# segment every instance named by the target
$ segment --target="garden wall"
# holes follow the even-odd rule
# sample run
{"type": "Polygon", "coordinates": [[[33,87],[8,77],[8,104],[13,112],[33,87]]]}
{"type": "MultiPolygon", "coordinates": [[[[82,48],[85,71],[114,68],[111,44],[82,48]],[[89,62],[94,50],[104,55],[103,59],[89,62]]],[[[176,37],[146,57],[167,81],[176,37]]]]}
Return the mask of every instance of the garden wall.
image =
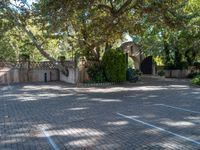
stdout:
{"type": "Polygon", "coordinates": [[[59,78],[60,76],[60,81],[62,81],[68,83],[77,84],[75,83],[79,82],[79,72],[78,68],[74,69],[75,68],[68,68],[68,74],[69,72],[68,76],[67,76],[62,73],[61,72],[59,78]]]}
{"type": "Polygon", "coordinates": [[[19,69],[3,68],[4,69],[0,69],[0,84],[7,84],[23,82],[41,82],[58,81],[59,79],[59,71],[57,69],[41,70],[24,70],[26,69],[21,70],[19,69]]]}
{"type": "Polygon", "coordinates": [[[181,69],[172,69],[174,70],[170,69],[172,70],[168,69],[169,70],[165,69],[164,70],[164,66],[158,66],[157,68],[157,72],[161,71],[162,69],[165,73],[165,77],[170,78],[187,78],[189,74],[193,72],[193,73],[195,72],[199,72],[199,71],[196,67],[192,66],[187,69],[179,70],[181,69]]]}
{"type": "Polygon", "coordinates": [[[45,70],[28,70],[30,71],[25,70],[13,69],[7,68],[3,68],[5,69],[0,69],[0,84],[8,84],[12,83],[27,82],[41,82],[41,81],[45,82],[52,81],[57,81],[59,80],[59,76],[58,73],[59,73],[57,69],[45,70]]]}
{"type": "Polygon", "coordinates": [[[49,62],[42,62],[38,63],[34,62],[0,62],[0,84],[7,84],[23,82],[40,82],[59,81],[61,78],[61,80],[66,82],[69,83],[74,83],[78,80],[74,78],[75,73],[73,71],[73,65],[71,62],[67,62],[64,64],[67,69],[68,67],[69,72],[69,76],[65,78],[64,77],[55,66],[53,63],[48,61],[49,62]]]}
{"type": "Polygon", "coordinates": [[[191,70],[187,69],[183,69],[185,70],[164,70],[165,74],[165,77],[170,78],[186,78],[191,72],[191,70]]]}

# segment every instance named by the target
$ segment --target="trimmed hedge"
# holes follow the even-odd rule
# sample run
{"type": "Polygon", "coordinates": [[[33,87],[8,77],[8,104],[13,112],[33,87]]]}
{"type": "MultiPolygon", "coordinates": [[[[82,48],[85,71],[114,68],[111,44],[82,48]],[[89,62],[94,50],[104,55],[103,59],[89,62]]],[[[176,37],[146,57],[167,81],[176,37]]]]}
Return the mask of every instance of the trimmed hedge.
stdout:
{"type": "Polygon", "coordinates": [[[103,54],[102,63],[106,78],[109,82],[121,82],[126,81],[126,62],[125,55],[121,50],[117,50],[111,49],[107,51],[103,54]]]}

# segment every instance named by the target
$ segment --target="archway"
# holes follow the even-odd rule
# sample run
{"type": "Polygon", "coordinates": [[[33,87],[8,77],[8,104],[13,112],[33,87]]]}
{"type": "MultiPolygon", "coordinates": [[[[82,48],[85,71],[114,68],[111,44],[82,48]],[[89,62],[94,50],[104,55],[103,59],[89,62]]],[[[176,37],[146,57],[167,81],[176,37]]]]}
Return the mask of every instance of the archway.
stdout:
{"type": "Polygon", "coordinates": [[[153,60],[152,56],[146,57],[144,55],[141,49],[133,42],[126,42],[122,44],[121,47],[124,52],[125,54],[126,52],[127,63],[128,61],[128,57],[130,60],[130,58],[134,61],[134,65],[136,70],[140,70],[143,74],[153,74],[153,75],[155,74],[156,66],[155,62],[153,60]]]}
{"type": "Polygon", "coordinates": [[[154,75],[155,75],[156,71],[156,65],[155,61],[154,61],[152,56],[149,56],[147,57],[142,61],[141,66],[141,71],[143,74],[154,75]]]}
{"type": "Polygon", "coordinates": [[[121,47],[124,52],[125,54],[126,52],[127,58],[129,57],[134,61],[134,65],[136,70],[140,70],[140,65],[142,61],[144,58],[144,56],[141,51],[139,47],[133,42],[126,42],[122,44],[121,47]]]}
{"type": "Polygon", "coordinates": [[[128,59],[128,65],[129,69],[130,67],[134,69],[139,70],[140,70],[140,64],[139,60],[135,57],[133,56],[129,56],[128,59]],[[133,67],[131,67],[131,66],[132,66],[133,67]]]}

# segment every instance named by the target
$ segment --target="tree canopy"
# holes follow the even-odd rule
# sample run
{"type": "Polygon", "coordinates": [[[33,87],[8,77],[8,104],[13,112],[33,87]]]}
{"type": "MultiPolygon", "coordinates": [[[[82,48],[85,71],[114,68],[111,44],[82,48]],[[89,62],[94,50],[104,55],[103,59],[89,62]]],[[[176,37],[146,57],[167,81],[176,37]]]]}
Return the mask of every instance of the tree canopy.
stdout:
{"type": "Polygon", "coordinates": [[[0,32],[1,30],[0,39],[0,53],[1,57],[12,60],[17,60],[19,53],[25,53],[34,54],[32,59],[39,60],[45,58],[54,61],[62,54],[61,49],[78,54],[85,57],[88,60],[100,61],[102,51],[122,40],[125,33],[131,35],[138,44],[149,53],[150,52],[158,56],[162,56],[164,60],[169,60],[178,56],[177,51],[184,55],[184,59],[192,59],[193,56],[197,57],[199,50],[199,27],[200,21],[199,17],[200,5],[198,0],[175,0],[171,1],[163,0],[81,0],[39,0],[34,3],[30,4],[25,0],[4,0],[0,2],[0,32]],[[172,55],[171,50],[174,56],[167,56],[172,55]]]}

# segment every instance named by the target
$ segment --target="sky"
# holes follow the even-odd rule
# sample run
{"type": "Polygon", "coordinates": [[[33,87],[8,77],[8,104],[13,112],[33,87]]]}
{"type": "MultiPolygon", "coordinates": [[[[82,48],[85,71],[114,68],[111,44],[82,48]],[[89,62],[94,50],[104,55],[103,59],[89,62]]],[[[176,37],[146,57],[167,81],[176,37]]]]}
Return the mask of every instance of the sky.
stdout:
{"type": "Polygon", "coordinates": [[[27,0],[28,3],[31,4],[34,2],[38,1],[36,0],[27,0]]]}
{"type": "MultiPolygon", "coordinates": [[[[29,5],[33,4],[31,3],[38,1],[36,0],[19,0],[22,1],[26,1],[28,4],[29,5]]],[[[20,2],[16,2],[16,0],[10,0],[10,2],[16,5],[20,4],[18,3],[20,2]]]]}

